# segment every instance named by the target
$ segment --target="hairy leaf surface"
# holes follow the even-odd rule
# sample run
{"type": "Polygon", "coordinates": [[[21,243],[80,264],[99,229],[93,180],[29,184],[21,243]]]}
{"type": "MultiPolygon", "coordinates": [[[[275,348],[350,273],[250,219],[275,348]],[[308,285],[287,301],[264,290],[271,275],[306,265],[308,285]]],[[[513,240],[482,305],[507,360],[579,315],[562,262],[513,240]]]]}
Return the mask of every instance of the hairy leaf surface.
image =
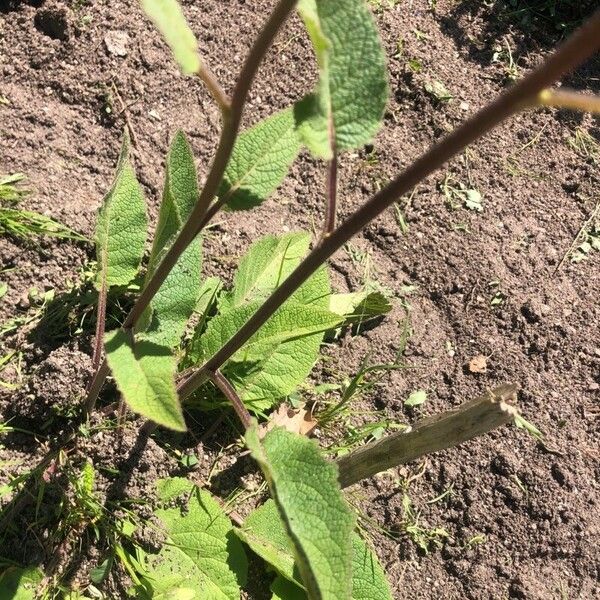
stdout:
{"type": "Polygon", "coordinates": [[[385,56],[376,26],[364,0],[299,0],[298,9],[304,21],[315,50],[320,74],[317,90],[298,103],[294,109],[300,138],[317,157],[331,158],[333,146],[338,150],[357,148],[370,141],[379,128],[386,105],[388,90],[385,56]]]}
{"type": "Polygon", "coordinates": [[[352,546],[351,537],[355,519],[342,494],[337,479],[337,467],[324,459],[314,441],[279,428],[272,429],[261,442],[256,425],[247,432],[246,443],[266,476],[270,490],[293,546],[296,564],[309,598],[321,600],[347,600],[351,598],[352,580],[352,546]]]}
{"type": "MultiPolygon", "coordinates": [[[[307,598],[300,575],[295,563],[294,548],[273,500],[270,500],[252,512],[246,519],[242,527],[234,532],[258,555],[267,562],[280,574],[282,581],[275,580],[272,589],[275,598],[304,600],[307,598]]],[[[352,600],[391,600],[392,596],[383,570],[375,555],[357,533],[352,533],[352,600]]]]}
{"type": "Polygon", "coordinates": [[[194,74],[201,68],[201,61],[198,51],[198,44],[195,36],[188,24],[177,0],[141,0],[143,9],[160,32],[172,51],[175,59],[184,74],[194,74]]]}
{"type": "Polygon", "coordinates": [[[108,363],[116,382],[118,388],[126,402],[133,411],[161,425],[177,431],[185,431],[186,427],[174,383],[176,365],[170,349],[148,341],[141,341],[134,343],[132,337],[129,333],[119,329],[106,335],[105,346],[108,363]]]}
{"type": "Polygon", "coordinates": [[[381,292],[364,290],[357,292],[331,295],[329,307],[331,311],[344,317],[346,323],[351,324],[362,323],[381,316],[388,313],[392,308],[392,306],[387,298],[381,292]]]}
{"type": "Polygon", "coordinates": [[[294,116],[292,109],[287,109],[271,116],[241,134],[236,142],[221,185],[218,193],[219,197],[224,198],[226,206],[233,210],[246,210],[261,203],[274,191],[283,180],[300,149],[300,143],[296,133],[294,116]]]}
{"type": "MultiPolygon", "coordinates": [[[[224,370],[242,399],[256,409],[268,408],[274,401],[292,392],[308,375],[316,360],[324,332],[337,326],[342,320],[339,316],[318,307],[288,301],[232,357],[224,370]]],[[[260,302],[253,302],[224,312],[211,320],[201,342],[204,358],[209,358],[227,341],[232,337],[260,306],[260,302]]]]}
{"type": "Polygon", "coordinates": [[[33,600],[38,597],[37,592],[45,576],[39,567],[22,567],[10,565],[0,564],[0,598],[8,600],[33,600]]]}
{"type": "Polygon", "coordinates": [[[129,158],[129,137],[125,133],[113,184],[103,200],[96,226],[96,248],[98,267],[96,286],[100,289],[104,280],[107,287],[128,285],[137,274],[143,256],[147,230],[147,219],[144,197],[129,158]]]}
{"type": "Polygon", "coordinates": [[[267,297],[284,281],[307,253],[310,241],[310,234],[305,232],[298,232],[279,236],[267,235],[251,245],[246,254],[241,258],[233,282],[232,303],[234,307],[240,306],[249,301],[259,300],[267,297]]]}
{"type": "MultiPolygon", "coordinates": [[[[154,297],[138,328],[144,332],[140,337],[158,344],[173,347],[178,344],[197,302],[200,285],[202,256],[201,238],[193,241],[182,254],[154,297]]],[[[174,139],[167,158],[165,183],[156,232],[150,257],[146,281],[150,279],[162,259],[191,213],[198,197],[197,175],[192,151],[183,133],[179,130],[174,139]]]]}
{"type": "Polygon", "coordinates": [[[239,588],[247,582],[247,560],[243,547],[233,534],[231,522],[210,493],[200,489],[181,477],[159,482],[159,497],[166,503],[178,497],[188,500],[185,512],[180,508],[160,508],[155,513],[164,528],[167,539],[159,554],[148,556],[148,574],[142,578],[144,589],[140,590],[146,598],[158,599],[185,598],[191,600],[238,600],[240,596],[239,588]]]}

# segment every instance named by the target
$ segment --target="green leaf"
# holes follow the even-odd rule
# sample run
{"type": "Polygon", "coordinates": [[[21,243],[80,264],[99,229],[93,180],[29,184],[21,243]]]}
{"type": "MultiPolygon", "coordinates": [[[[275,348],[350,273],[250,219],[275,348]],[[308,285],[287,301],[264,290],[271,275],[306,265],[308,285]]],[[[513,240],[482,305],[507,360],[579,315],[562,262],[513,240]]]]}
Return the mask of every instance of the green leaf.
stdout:
{"type": "MultiPolygon", "coordinates": [[[[236,529],[235,533],[259,556],[275,569],[279,575],[272,584],[273,598],[306,600],[306,596],[295,561],[294,547],[286,531],[273,500],[268,501],[251,513],[246,519],[241,529],[236,529]]],[[[383,570],[376,557],[359,535],[352,533],[352,600],[391,600],[392,596],[383,570]]]]}
{"type": "MultiPolygon", "coordinates": [[[[178,344],[185,330],[186,325],[196,306],[200,286],[202,257],[201,250],[201,239],[197,239],[190,244],[182,254],[154,297],[149,308],[144,314],[137,329],[144,332],[139,337],[164,346],[173,347],[178,344]]],[[[146,278],[147,283],[190,215],[198,197],[197,175],[192,151],[183,133],[179,131],[175,136],[168,155],[165,182],[158,222],[146,278]]]]}
{"type": "Polygon", "coordinates": [[[294,549],[274,501],[270,499],[251,513],[246,519],[242,527],[234,530],[237,536],[280,574],[289,580],[294,581],[303,587],[301,582],[299,573],[295,567],[294,549]]]}
{"type": "Polygon", "coordinates": [[[425,390],[416,390],[410,394],[408,398],[404,401],[404,405],[410,407],[420,406],[425,403],[427,396],[425,390]]]}
{"type": "MultiPolygon", "coordinates": [[[[308,250],[311,237],[308,232],[296,232],[278,236],[265,236],[252,244],[240,261],[233,283],[233,292],[221,301],[221,309],[240,306],[248,302],[266,299],[291,273],[301,262],[308,250]]],[[[327,271],[324,267],[318,271],[293,294],[290,300],[303,304],[313,304],[322,308],[328,308],[328,299],[331,292],[327,271]]]]}
{"type": "Polygon", "coordinates": [[[201,61],[198,51],[198,44],[195,36],[188,25],[179,3],[175,0],[142,0],[142,6],[144,11],[160,32],[171,49],[175,59],[184,74],[193,74],[199,71],[201,66],[201,61]]]}
{"type": "Polygon", "coordinates": [[[273,115],[244,132],[237,139],[218,194],[224,200],[227,207],[233,210],[246,210],[263,202],[278,186],[283,180],[300,149],[300,143],[296,133],[294,115],[290,108],[273,115]]]}
{"type": "Polygon", "coordinates": [[[270,235],[264,237],[251,245],[247,252],[241,259],[233,281],[232,306],[237,307],[249,301],[265,299],[283,282],[296,267],[307,252],[311,237],[309,233],[303,232],[285,234],[279,237],[270,235]]]}
{"type": "Polygon", "coordinates": [[[271,600],[307,600],[307,596],[304,590],[297,585],[286,579],[280,576],[277,576],[271,585],[271,590],[273,594],[271,600]]]}
{"type": "Polygon", "coordinates": [[[352,548],[351,537],[355,519],[342,494],[337,480],[338,474],[337,467],[323,458],[316,444],[304,437],[290,433],[281,428],[272,429],[261,442],[258,436],[258,429],[255,425],[247,432],[246,439],[247,446],[265,474],[269,487],[294,548],[297,566],[310,599],[325,600],[345,600],[351,597],[352,580],[351,575],[352,548]]]}
{"type": "Polygon", "coordinates": [[[104,279],[107,287],[127,285],[136,276],[143,256],[147,229],[147,218],[144,197],[129,159],[129,136],[125,134],[114,181],[103,201],[96,227],[96,250],[99,271],[95,285],[100,289],[104,279]]]}
{"type": "Polygon", "coordinates": [[[164,528],[167,539],[159,554],[148,556],[148,573],[142,577],[143,589],[138,590],[144,597],[153,599],[238,600],[240,596],[240,586],[245,585],[247,576],[247,560],[243,547],[233,533],[232,524],[210,493],[200,489],[184,479],[161,481],[158,486],[168,487],[170,500],[180,495],[187,501],[185,510],[181,508],[162,508],[154,512],[164,528]],[[173,495],[174,490],[180,491],[177,495],[173,495]]]}
{"type": "Polygon", "coordinates": [[[36,591],[40,585],[44,577],[43,571],[36,567],[21,567],[13,565],[0,564],[0,598],[8,600],[34,600],[37,596],[36,591]]]}
{"type": "Polygon", "coordinates": [[[314,47],[320,74],[317,90],[298,103],[294,109],[301,141],[318,157],[331,158],[333,145],[338,150],[357,148],[370,141],[379,128],[387,101],[388,89],[385,57],[374,20],[363,0],[300,0],[298,7],[314,47]]]}
{"type": "Polygon", "coordinates": [[[203,282],[198,293],[198,300],[194,312],[200,315],[204,316],[212,307],[223,286],[223,283],[219,277],[212,276],[214,277],[207,277],[203,282]]]}
{"type": "Polygon", "coordinates": [[[362,539],[355,533],[352,538],[353,552],[352,567],[353,571],[352,580],[353,581],[352,600],[392,600],[391,590],[383,569],[376,556],[362,539]]]}
{"type": "Polygon", "coordinates": [[[387,298],[380,292],[370,292],[366,290],[358,292],[342,294],[334,294],[329,297],[329,310],[344,317],[346,323],[350,324],[363,323],[388,313],[392,308],[392,306],[387,298]]]}
{"type": "Polygon", "coordinates": [[[119,390],[130,408],[135,412],[161,425],[177,431],[185,431],[186,427],[174,383],[174,376],[176,368],[175,361],[169,349],[147,341],[141,341],[134,343],[130,334],[122,330],[116,330],[106,335],[105,346],[107,360],[119,390]]]}
{"type": "MultiPolygon", "coordinates": [[[[256,409],[268,408],[276,400],[292,392],[308,375],[317,359],[324,332],[339,325],[342,320],[339,316],[315,306],[303,305],[287,301],[244,346],[233,355],[224,370],[243,401],[256,409]]],[[[209,358],[230,339],[260,306],[260,302],[254,302],[230,310],[217,316],[211,320],[201,341],[204,358],[209,358]]]]}

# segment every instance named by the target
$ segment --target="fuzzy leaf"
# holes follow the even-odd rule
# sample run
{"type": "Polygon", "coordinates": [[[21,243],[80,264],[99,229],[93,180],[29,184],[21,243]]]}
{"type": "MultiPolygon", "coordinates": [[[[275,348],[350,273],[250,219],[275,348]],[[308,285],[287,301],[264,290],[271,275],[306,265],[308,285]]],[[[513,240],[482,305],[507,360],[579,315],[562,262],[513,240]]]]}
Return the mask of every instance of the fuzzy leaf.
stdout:
{"type": "Polygon", "coordinates": [[[370,141],[379,128],[387,101],[388,89],[385,57],[375,23],[364,0],[300,0],[298,7],[314,47],[320,74],[317,90],[298,103],[294,109],[300,138],[317,157],[331,158],[333,145],[339,150],[357,148],[370,141]]]}
{"type": "Polygon", "coordinates": [[[259,440],[257,426],[247,432],[246,443],[265,474],[272,495],[293,545],[296,564],[309,598],[321,600],[347,600],[351,599],[352,579],[351,575],[352,547],[351,537],[355,519],[342,494],[337,479],[337,467],[324,459],[313,441],[278,428],[269,431],[263,440],[259,440]]]}
{"type": "MultiPolygon", "coordinates": [[[[137,330],[145,332],[139,337],[170,348],[176,346],[185,330],[186,325],[195,308],[200,287],[202,255],[201,250],[201,239],[197,239],[186,248],[154,297],[149,308],[141,320],[137,330]]],[[[191,213],[198,197],[197,175],[192,151],[183,133],[179,131],[175,136],[168,155],[164,190],[153,247],[151,252],[146,280],[150,279],[164,255],[169,248],[191,213]]]]}
{"type": "Polygon", "coordinates": [[[233,210],[246,210],[263,202],[278,186],[284,178],[300,149],[300,143],[296,134],[294,116],[291,108],[275,114],[242,133],[237,139],[219,191],[219,196],[225,199],[226,206],[233,210]]]}
{"type": "Polygon", "coordinates": [[[178,431],[185,431],[186,427],[174,383],[174,376],[176,368],[175,361],[169,349],[145,340],[133,343],[131,335],[120,329],[106,335],[105,346],[107,360],[118,387],[129,407],[135,412],[163,426],[178,431]]]}
{"type": "MultiPolygon", "coordinates": [[[[286,531],[273,500],[268,501],[251,513],[246,519],[241,529],[236,529],[235,533],[259,556],[274,568],[279,574],[272,587],[274,594],[273,598],[280,598],[284,600],[306,600],[306,594],[298,570],[295,565],[294,547],[286,531]]],[[[352,533],[352,600],[391,600],[392,596],[383,570],[376,557],[359,535],[352,533]]]]}
{"type": "Polygon", "coordinates": [[[36,592],[44,577],[43,571],[36,567],[21,567],[10,565],[0,564],[0,598],[8,600],[33,600],[38,597],[36,592]]]}
{"type": "Polygon", "coordinates": [[[286,234],[278,237],[270,235],[264,237],[251,245],[247,252],[241,259],[233,283],[233,292],[232,303],[235,308],[247,302],[266,298],[281,284],[298,264],[307,252],[310,241],[310,234],[305,232],[286,234]]]}
{"type": "Polygon", "coordinates": [[[147,220],[145,203],[142,191],[129,160],[129,137],[125,134],[113,184],[103,200],[96,227],[96,248],[98,267],[96,286],[100,289],[104,279],[107,287],[128,285],[137,274],[143,256],[147,230],[147,220]]]}
{"type": "MultiPolygon", "coordinates": [[[[230,360],[224,370],[243,400],[256,409],[267,408],[276,400],[292,392],[309,374],[317,358],[324,331],[337,327],[342,320],[339,316],[315,306],[303,305],[288,301],[265,324],[230,360]]],[[[246,322],[259,306],[261,302],[254,302],[230,310],[212,319],[201,341],[205,359],[211,357],[246,322]]]]}
{"type": "Polygon", "coordinates": [[[281,576],[278,575],[271,584],[271,589],[272,595],[271,600],[307,600],[306,592],[302,588],[281,576]]]}
{"type": "Polygon", "coordinates": [[[392,306],[386,297],[380,292],[369,292],[365,290],[359,292],[331,295],[329,299],[329,310],[344,317],[346,323],[350,324],[363,323],[388,313],[392,308],[392,306]]]}
{"type": "Polygon", "coordinates": [[[238,539],[233,535],[232,524],[210,493],[200,489],[183,478],[159,482],[159,487],[168,487],[169,500],[179,496],[188,500],[186,511],[179,508],[161,508],[154,513],[163,525],[167,540],[159,554],[148,556],[148,573],[142,579],[143,589],[137,589],[143,598],[161,599],[218,600],[238,600],[240,596],[239,588],[247,582],[247,562],[244,550],[238,539]]]}
{"type": "Polygon", "coordinates": [[[144,11],[160,32],[172,51],[173,55],[181,70],[185,74],[193,74],[199,71],[201,64],[196,37],[188,25],[179,3],[175,0],[141,0],[144,11]]]}
{"type": "Polygon", "coordinates": [[[279,514],[276,504],[272,499],[268,499],[265,503],[253,511],[245,520],[242,527],[234,530],[237,536],[281,575],[303,587],[300,579],[300,575],[295,567],[294,548],[279,514]]]}
{"type": "MultiPolygon", "coordinates": [[[[240,261],[233,283],[233,293],[222,300],[222,308],[238,307],[248,302],[266,299],[289,275],[301,262],[308,250],[310,242],[310,234],[306,232],[296,232],[278,236],[265,236],[251,245],[247,252],[240,261]]],[[[303,304],[311,304],[327,309],[331,292],[327,271],[324,267],[318,271],[293,294],[290,300],[303,304]]]]}

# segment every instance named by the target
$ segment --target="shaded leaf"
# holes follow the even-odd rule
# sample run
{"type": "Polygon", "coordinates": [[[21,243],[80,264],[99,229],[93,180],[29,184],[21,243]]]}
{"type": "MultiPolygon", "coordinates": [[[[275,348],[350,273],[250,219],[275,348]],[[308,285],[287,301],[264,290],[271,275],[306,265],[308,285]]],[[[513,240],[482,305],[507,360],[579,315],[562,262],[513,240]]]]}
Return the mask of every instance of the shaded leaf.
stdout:
{"type": "Polygon", "coordinates": [[[0,564],[0,597],[4,600],[34,600],[37,596],[36,591],[40,585],[44,576],[42,571],[37,567],[21,567],[13,565],[0,564]]]}
{"type": "Polygon", "coordinates": [[[193,74],[199,71],[201,64],[196,37],[188,25],[179,3],[175,0],[141,0],[143,9],[147,15],[161,33],[166,42],[170,47],[177,63],[184,74],[193,74]]]}
{"type": "Polygon", "coordinates": [[[297,266],[308,251],[311,235],[305,232],[298,232],[275,236],[271,235],[265,236],[251,245],[247,252],[240,260],[233,282],[232,305],[236,307],[250,301],[265,299],[282,283],[297,266]]]}
{"type": "MultiPolygon", "coordinates": [[[[158,344],[173,347],[178,344],[185,330],[186,325],[196,306],[200,286],[202,257],[201,238],[195,240],[186,248],[152,300],[150,306],[144,314],[137,329],[144,332],[140,337],[158,344]]],[[[147,283],[190,215],[198,197],[197,175],[192,151],[183,133],[178,131],[168,153],[165,183],[156,232],[150,257],[146,279],[147,283]]]]}
{"type": "Polygon", "coordinates": [[[107,360],[119,390],[130,408],[135,412],[159,424],[177,431],[185,431],[186,427],[174,383],[174,376],[176,368],[175,361],[169,349],[147,341],[134,343],[130,334],[122,330],[116,330],[106,335],[105,346],[107,360]]]}
{"type": "Polygon", "coordinates": [[[277,428],[269,432],[263,440],[259,440],[257,427],[253,426],[246,434],[246,443],[265,474],[272,495],[294,548],[297,568],[310,598],[325,600],[344,600],[350,598],[352,585],[351,574],[352,547],[351,536],[355,518],[342,495],[337,479],[337,467],[324,459],[315,443],[308,439],[277,428]]]}
{"type": "MultiPolygon", "coordinates": [[[[324,332],[338,326],[341,321],[340,317],[326,310],[309,305],[303,305],[287,301],[243,347],[234,354],[224,369],[243,401],[258,409],[268,408],[276,400],[292,392],[309,374],[317,358],[324,332]]],[[[260,306],[260,302],[255,302],[232,309],[213,318],[210,322],[200,344],[204,353],[204,359],[209,358],[227,341],[232,337],[260,306]]]]}
{"type": "Polygon", "coordinates": [[[331,311],[344,317],[346,323],[350,324],[363,323],[388,313],[392,308],[392,306],[387,298],[381,292],[365,290],[358,292],[331,295],[329,299],[329,307],[331,311]]]}
{"type": "Polygon", "coordinates": [[[169,500],[182,496],[186,501],[186,508],[160,508],[154,512],[163,526],[167,539],[159,554],[148,556],[147,573],[142,579],[143,588],[137,590],[144,598],[161,599],[183,598],[198,600],[239,600],[241,586],[245,585],[247,576],[247,561],[243,547],[233,534],[231,522],[210,493],[200,489],[182,477],[159,482],[161,499],[165,501],[165,488],[169,500]]]}
{"type": "Polygon", "coordinates": [[[224,198],[226,206],[233,210],[246,210],[263,202],[278,186],[283,180],[300,149],[300,143],[296,133],[293,113],[290,108],[275,114],[242,133],[237,139],[221,185],[218,194],[220,198],[224,198]]]}
{"type": "MultiPolygon", "coordinates": [[[[268,500],[265,504],[254,510],[246,519],[241,529],[235,529],[236,534],[257,554],[277,571],[278,575],[271,588],[274,594],[273,599],[280,598],[284,600],[305,600],[307,597],[298,571],[295,567],[294,547],[286,532],[276,506],[272,500],[268,500]]],[[[392,596],[384,571],[375,555],[358,534],[352,533],[352,600],[391,600],[392,596]]]]}
{"type": "Polygon", "coordinates": [[[147,230],[147,220],[145,204],[142,191],[129,160],[129,137],[125,133],[114,181],[105,197],[98,218],[96,228],[96,249],[99,273],[96,282],[97,287],[101,288],[104,279],[107,287],[128,285],[137,274],[143,256],[147,230]]]}
{"type": "Polygon", "coordinates": [[[304,590],[295,584],[281,576],[277,576],[271,585],[272,596],[271,600],[307,600],[307,596],[304,590]]]}

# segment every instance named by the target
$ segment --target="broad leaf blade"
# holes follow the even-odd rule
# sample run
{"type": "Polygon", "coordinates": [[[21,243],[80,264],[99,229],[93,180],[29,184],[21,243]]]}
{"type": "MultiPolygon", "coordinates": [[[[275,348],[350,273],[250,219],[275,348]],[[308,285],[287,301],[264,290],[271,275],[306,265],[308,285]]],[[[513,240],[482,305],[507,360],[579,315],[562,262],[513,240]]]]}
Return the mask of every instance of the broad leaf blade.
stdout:
{"type": "Polygon", "coordinates": [[[265,236],[251,245],[247,252],[240,261],[233,283],[232,305],[236,307],[250,301],[264,299],[274,291],[289,275],[300,262],[309,249],[310,235],[307,231],[276,236],[265,236]]]}
{"type": "Polygon", "coordinates": [[[147,341],[134,342],[130,334],[122,330],[116,330],[106,335],[105,347],[107,360],[118,387],[129,407],[135,412],[163,426],[178,431],[185,431],[186,427],[174,383],[174,376],[176,368],[175,361],[169,349],[147,341]]]}
{"type": "Polygon", "coordinates": [[[357,148],[370,141],[379,128],[387,101],[388,89],[385,57],[374,20],[363,0],[300,0],[298,9],[304,21],[314,46],[320,73],[317,91],[298,103],[295,110],[299,134],[304,142],[315,155],[330,159],[332,146],[339,150],[357,148]]]}
{"type": "Polygon", "coordinates": [[[344,500],[337,479],[337,468],[322,457],[316,444],[312,441],[279,428],[272,429],[261,442],[258,437],[258,428],[254,427],[247,432],[246,443],[266,476],[272,494],[295,550],[296,564],[310,599],[323,600],[350,600],[352,584],[351,573],[352,549],[351,536],[354,525],[354,516],[344,500]]]}
{"type": "MultiPolygon", "coordinates": [[[[252,512],[246,519],[242,527],[234,531],[254,552],[273,567],[280,575],[271,587],[275,598],[304,600],[306,596],[295,562],[294,547],[286,531],[275,504],[271,499],[252,512]]],[[[352,533],[352,600],[391,600],[392,596],[384,572],[375,555],[358,534],[352,533]]]]}
{"type": "Polygon", "coordinates": [[[44,573],[37,567],[22,567],[11,565],[0,564],[0,598],[10,600],[33,600],[38,597],[38,592],[44,578],[44,573]]]}
{"type": "Polygon", "coordinates": [[[243,547],[233,533],[231,523],[218,504],[209,493],[180,478],[159,482],[159,490],[166,485],[168,489],[168,497],[161,496],[165,502],[179,496],[188,501],[185,512],[180,508],[163,508],[154,512],[165,530],[167,541],[158,555],[149,555],[147,576],[141,579],[145,589],[139,592],[152,599],[163,598],[185,598],[201,600],[239,600],[241,586],[245,585],[247,576],[247,562],[243,547]]]}
{"type": "Polygon", "coordinates": [[[384,571],[376,556],[364,541],[355,533],[352,538],[353,552],[353,581],[352,600],[392,600],[392,594],[384,571]]]}
{"type": "Polygon", "coordinates": [[[184,74],[193,74],[199,71],[201,64],[198,48],[198,44],[195,36],[188,25],[179,3],[175,0],[142,0],[142,6],[144,11],[160,32],[171,49],[175,59],[184,74]]]}
{"type": "Polygon", "coordinates": [[[96,227],[96,251],[99,271],[96,284],[99,289],[105,280],[107,287],[128,285],[137,274],[143,256],[147,230],[147,220],[145,203],[142,191],[130,162],[128,152],[130,139],[125,134],[114,181],[103,201],[96,227]]]}
{"type": "Polygon", "coordinates": [[[357,292],[331,295],[329,299],[329,310],[344,317],[346,324],[352,324],[363,323],[386,314],[393,308],[389,301],[381,292],[364,290],[357,292]]]}
{"type": "Polygon", "coordinates": [[[295,567],[294,548],[274,501],[270,499],[251,513],[246,519],[242,527],[235,530],[236,535],[256,553],[279,573],[287,579],[294,582],[303,587],[300,579],[300,575],[295,567]]]}
{"type": "Polygon", "coordinates": [[[272,595],[271,600],[307,600],[306,592],[302,588],[281,576],[278,575],[274,580],[271,586],[272,595]]]}
{"type": "MultiPolygon", "coordinates": [[[[156,294],[137,329],[143,331],[142,338],[158,344],[173,347],[178,344],[196,304],[200,286],[202,257],[201,250],[201,239],[193,241],[182,254],[156,294]]],[[[171,245],[191,213],[198,197],[197,175],[192,151],[183,133],[178,131],[168,153],[164,190],[154,242],[150,257],[146,281],[150,279],[164,255],[171,245]]]]}
{"type": "Polygon", "coordinates": [[[226,206],[233,210],[246,210],[263,202],[279,185],[286,175],[291,164],[299,153],[300,145],[296,132],[294,116],[291,108],[275,114],[242,133],[237,139],[218,194],[220,198],[224,198],[226,206]]]}
{"type": "MultiPolygon", "coordinates": [[[[302,305],[288,301],[265,324],[232,358],[225,368],[225,372],[243,400],[256,409],[268,408],[274,401],[292,392],[309,374],[317,358],[324,331],[337,327],[342,320],[339,316],[316,306],[302,305]]],[[[201,343],[205,358],[210,358],[254,313],[261,303],[254,302],[230,310],[217,316],[211,320],[201,343]]]]}

